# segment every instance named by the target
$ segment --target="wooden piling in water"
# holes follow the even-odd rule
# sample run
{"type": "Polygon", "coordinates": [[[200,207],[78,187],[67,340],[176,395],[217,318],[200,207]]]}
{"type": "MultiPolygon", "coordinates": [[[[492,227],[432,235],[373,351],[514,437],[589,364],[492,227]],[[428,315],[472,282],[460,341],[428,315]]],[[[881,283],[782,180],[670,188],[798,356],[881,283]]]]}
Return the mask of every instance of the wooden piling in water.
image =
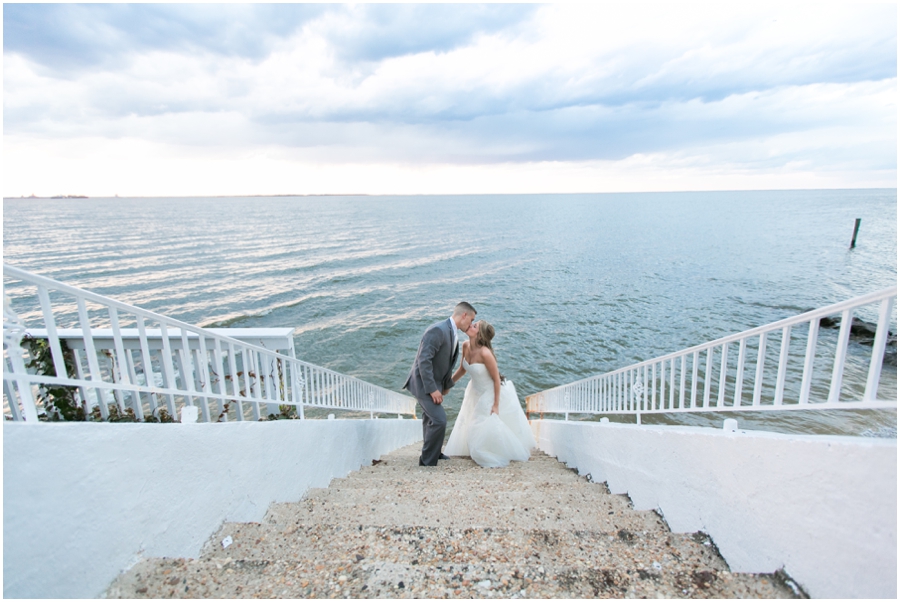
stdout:
{"type": "Polygon", "coordinates": [[[856,218],[854,230],[850,246],[851,249],[855,248],[858,233],[861,222],[861,218],[856,218]]]}

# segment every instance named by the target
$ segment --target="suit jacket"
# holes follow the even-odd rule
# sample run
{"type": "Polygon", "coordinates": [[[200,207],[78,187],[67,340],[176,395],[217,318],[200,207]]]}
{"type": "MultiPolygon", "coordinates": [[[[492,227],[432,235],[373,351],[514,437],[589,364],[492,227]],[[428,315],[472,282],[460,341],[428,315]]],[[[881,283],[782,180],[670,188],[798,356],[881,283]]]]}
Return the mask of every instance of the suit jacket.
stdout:
{"type": "Polygon", "coordinates": [[[420,343],[415,360],[406,382],[403,387],[419,398],[428,398],[432,392],[439,390],[448,390],[455,385],[452,380],[453,368],[459,356],[458,345],[453,347],[450,320],[444,320],[430,326],[425,332],[420,343]]]}

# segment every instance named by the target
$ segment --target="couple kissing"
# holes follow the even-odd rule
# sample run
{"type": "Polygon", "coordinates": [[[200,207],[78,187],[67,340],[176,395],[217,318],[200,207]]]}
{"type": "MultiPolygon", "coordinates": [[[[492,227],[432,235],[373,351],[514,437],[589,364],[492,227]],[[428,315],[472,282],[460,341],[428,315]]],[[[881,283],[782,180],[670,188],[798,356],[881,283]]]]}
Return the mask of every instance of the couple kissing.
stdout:
{"type": "Polygon", "coordinates": [[[495,334],[493,326],[483,320],[475,321],[477,311],[467,301],[457,304],[450,318],[431,325],[423,335],[411,370],[404,387],[414,395],[423,411],[423,445],[419,466],[437,466],[438,460],[456,456],[467,456],[483,467],[502,467],[513,461],[527,461],[536,443],[512,382],[501,376],[491,342],[495,334]],[[446,413],[442,405],[446,394],[467,372],[470,377],[459,414],[445,449],[441,450],[447,425],[446,413]],[[469,338],[460,348],[457,331],[463,331],[469,338]],[[458,370],[452,370],[462,355],[458,370]]]}

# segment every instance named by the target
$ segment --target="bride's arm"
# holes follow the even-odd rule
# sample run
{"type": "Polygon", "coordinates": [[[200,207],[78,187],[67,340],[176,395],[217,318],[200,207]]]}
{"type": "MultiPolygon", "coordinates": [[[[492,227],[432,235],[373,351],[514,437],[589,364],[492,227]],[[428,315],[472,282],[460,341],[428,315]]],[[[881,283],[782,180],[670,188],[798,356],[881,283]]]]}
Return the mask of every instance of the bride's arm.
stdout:
{"type": "MultiPolygon", "coordinates": [[[[456,383],[466,372],[464,367],[462,361],[460,361],[460,365],[458,369],[452,377],[453,382],[456,383]]],[[[466,340],[462,345],[462,353],[463,359],[466,355],[469,343],[466,340]]]]}
{"type": "Polygon", "coordinates": [[[493,381],[494,387],[494,403],[491,410],[491,414],[499,414],[499,406],[501,383],[500,375],[497,363],[493,354],[489,349],[485,348],[482,352],[482,357],[485,365],[493,381]]]}

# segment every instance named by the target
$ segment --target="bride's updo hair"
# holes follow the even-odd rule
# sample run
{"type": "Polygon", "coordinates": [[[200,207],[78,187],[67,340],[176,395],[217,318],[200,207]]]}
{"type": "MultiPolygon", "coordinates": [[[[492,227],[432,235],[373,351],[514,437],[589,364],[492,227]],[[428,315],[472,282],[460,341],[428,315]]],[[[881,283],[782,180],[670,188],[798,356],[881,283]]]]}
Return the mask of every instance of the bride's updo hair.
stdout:
{"type": "Polygon", "coordinates": [[[493,352],[491,342],[495,335],[495,328],[485,320],[478,320],[478,331],[475,337],[475,342],[480,346],[486,347],[493,352]]]}
{"type": "MultiPolygon", "coordinates": [[[[493,326],[485,320],[478,320],[478,331],[473,339],[478,346],[489,348],[496,359],[496,354],[493,349],[491,342],[495,335],[495,330],[493,326]]],[[[501,381],[505,381],[506,377],[500,374],[501,381]]]]}

